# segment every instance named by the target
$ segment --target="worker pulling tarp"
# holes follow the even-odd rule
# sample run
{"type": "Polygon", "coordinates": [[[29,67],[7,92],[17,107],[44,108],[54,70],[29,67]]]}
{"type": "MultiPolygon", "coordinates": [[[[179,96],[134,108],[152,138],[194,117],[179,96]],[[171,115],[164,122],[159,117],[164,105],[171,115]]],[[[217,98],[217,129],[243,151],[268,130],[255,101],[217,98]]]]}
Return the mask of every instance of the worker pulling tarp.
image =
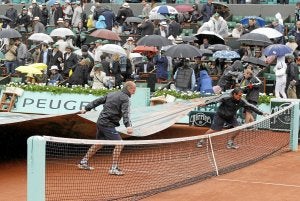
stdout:
{"type": "MultiPolygon", "coordinates": [[[[216,98],[216,96],[209,96],[211,97],[200,98],[189,100],[169,103],[148,107],[133,109],[131,113],[131,119],[133,127],[133,132],[130,136],[144,137],[156,133],[165,129],[173,125],[195,108],[201,103],[216,98]]],[[[95,123],[96,123],[99,115],[100,111],[91,111],[85,114],[80,114],[79,116],[95,123]]],[[[125,125],[121,124],[122,125],[116,128],[119,132],[126,134],[126,130],[125,125]]]]}

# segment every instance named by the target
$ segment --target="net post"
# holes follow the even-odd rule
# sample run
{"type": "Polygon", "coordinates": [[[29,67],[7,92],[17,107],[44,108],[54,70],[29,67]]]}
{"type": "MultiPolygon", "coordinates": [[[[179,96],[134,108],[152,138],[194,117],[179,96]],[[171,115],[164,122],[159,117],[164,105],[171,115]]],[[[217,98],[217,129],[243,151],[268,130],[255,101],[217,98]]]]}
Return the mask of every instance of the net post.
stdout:
{"type": "Polygon", "coordinates": [[[299,102],[295,100],[294,105],[292,108],[292,118],[290,136],[290,149],[293,151],[297,151],[298,149],[298,144],[299,126],[299,102]]]}
{"type": "Polygon", "coordinates": [[[45,201],[45,165],[46,141],[43,137],[39,136],[32,136],[27,139],[27,200],[30,201],[45,201]]]}

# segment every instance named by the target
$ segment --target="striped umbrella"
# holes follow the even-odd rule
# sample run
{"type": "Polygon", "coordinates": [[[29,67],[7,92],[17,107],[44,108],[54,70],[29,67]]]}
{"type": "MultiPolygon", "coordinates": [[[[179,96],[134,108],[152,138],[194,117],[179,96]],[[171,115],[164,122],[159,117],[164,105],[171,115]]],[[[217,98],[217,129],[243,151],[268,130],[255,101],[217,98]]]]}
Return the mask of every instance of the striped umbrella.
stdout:
{"type": "Polygon", "coordinates": [[[173,14],[178,14],[178,12],[174,7],[166,5],[160,5],[162,6],[157,6],[153,8],[150,12],[150,15],[154,13],[159,13],[164,15],[168,14],[175,15],[173,14]]]}

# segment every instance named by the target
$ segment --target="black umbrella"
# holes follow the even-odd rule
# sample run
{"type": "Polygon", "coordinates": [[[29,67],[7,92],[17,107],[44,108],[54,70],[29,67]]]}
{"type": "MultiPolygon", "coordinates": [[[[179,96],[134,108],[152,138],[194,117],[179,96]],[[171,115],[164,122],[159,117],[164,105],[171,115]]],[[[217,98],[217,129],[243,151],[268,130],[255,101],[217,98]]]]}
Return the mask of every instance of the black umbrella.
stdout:
{"type": "Polygon", "coordinates": [[[225,42],[222,36],[220,36],[220,35],[210,31],[204,31],[195,35],[195,37],[199,40],[195,42],[198,42],[196,43],[202,44],[204,38],[208,39],[209,43],[212,44],[225,44],[225,42]]]}
{"type": "Polygon", "coordinates": [[[271,40],[266,36],[262,34],[254,33],[248,33],[243,35],[237,40],[241,43],[247,45],[263,46],[267,46],[272,44],[271,40]]]}
{"type": "Polygon", "coordinates": [[[130,23],[140,23],[144,20],[138,17],[127,17],[125,21],[125,22],[130,23]]]}
{"type": "Polygon", "coordinates": [[[22,36],[19,32],[14,29],[3,29],[5,30],[1,30],[0,33],[0,38],[21,38],[22,36]]]}
{"type": "Polygon", "coordinates": [[[254,57],[244,57],[242,61],[246,63],[250,63],[255,65],[264,66],[264,67],[268,66],[262,59],[254,57]]]}
{"type": "Polygon", "coordinates": [[[165,46],[172,45],[172,42],[166,38],[158,35],[148,35],[146,36],[145,36],[141,38],[137,41],[137,45],[140,46],[153,46],[160,47],[165,46]]]}
{"type": "Polygon", "coordinates": [[[216,52],[214,51],[227,50],[231,50],[231,48],[229,46],[221,44],[213,44],[215,45],[211,45],[207,48],[210,50],[216,52]]]}
{"type": "Polygon", "coordinates": [[[0,15],[0,19],[10,21],[11,21],[13,20],[3,15],[0,15]]]}
{"type": "Polygon", "coordinates": [[[178,44],[180,45],[175,45],[167,49],[167,51],[165,53],[166,55],[171,57],[174,58],[192,58],[198,56],[202,56],[202,52],[197,48],[194,46],[187,44],[178,44]]]}

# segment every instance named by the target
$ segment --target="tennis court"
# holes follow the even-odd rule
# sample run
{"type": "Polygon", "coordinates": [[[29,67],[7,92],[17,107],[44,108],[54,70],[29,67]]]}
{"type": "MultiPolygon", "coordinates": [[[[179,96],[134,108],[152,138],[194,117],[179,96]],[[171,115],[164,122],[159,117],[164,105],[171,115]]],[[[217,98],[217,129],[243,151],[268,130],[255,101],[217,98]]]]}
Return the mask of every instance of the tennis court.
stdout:
{"type": "MultiPolygon", "coordinates": [[[[286,201],[295,201],[299,200],[300,194],[300,173],[299,169],[300,165],[300,152],[289,152],[258,162],[255,164],[233,172],[206,180],[196,184],[178,189],[169,191],[152,196],[145,199],[147,201],[153,201],[158,200],[162,201],[173,200],[182,200],[189,201],[204,200],[208,201],[229,200],[243,201],[252,200],[261,201],[259,200],[286,201]]],[[[0,165],[0,183],[1,201],[22,201],[26,200],[26,161],[16,161],[3,164],[0,165]]]]}

